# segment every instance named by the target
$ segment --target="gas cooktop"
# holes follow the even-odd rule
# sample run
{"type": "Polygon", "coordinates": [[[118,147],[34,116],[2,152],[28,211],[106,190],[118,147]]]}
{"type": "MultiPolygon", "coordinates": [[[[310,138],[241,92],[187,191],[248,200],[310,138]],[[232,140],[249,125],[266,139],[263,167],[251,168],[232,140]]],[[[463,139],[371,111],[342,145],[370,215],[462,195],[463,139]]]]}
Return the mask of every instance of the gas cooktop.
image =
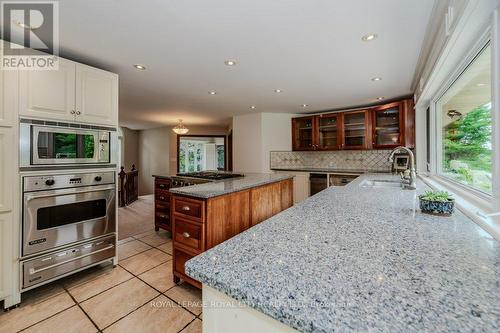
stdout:
{"type": "Polygon", "coordinates": [[[224,172],[208,171],[200,171],[202,172],[181,173],[177,174],[177,176],[199,178],[211,180],[220,180],[233,178],[244,177],[244,175],[242,174],[228,173],[224,172]]]}

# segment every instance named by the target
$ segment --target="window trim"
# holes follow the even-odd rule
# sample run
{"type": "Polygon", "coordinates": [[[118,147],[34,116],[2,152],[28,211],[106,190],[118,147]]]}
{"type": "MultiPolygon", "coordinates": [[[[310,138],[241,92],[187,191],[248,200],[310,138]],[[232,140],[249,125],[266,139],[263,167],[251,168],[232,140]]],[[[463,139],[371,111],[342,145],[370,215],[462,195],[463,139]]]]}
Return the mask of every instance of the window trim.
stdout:
{"type": "MultiPolygon", "coordinates": [[[[492,47],[491,53],[491,57],[494,58],[493,35],[491,26],[489,26],[483,32],[478,40],[468,53],[456,70],[452,72],[441,88],[430,101],[430,130],[429,137],[431,150],[430,153],[430,170],[429,177],[445,187],[461,196],[468,197],[473,197],[475,202],[480,202],[482,207],[489,211],[486,207],[491,207],[495,193],[493,188],[491,194],[482,191],[445,176],[440,173],[442,170],[442,138],[440,135],[441,118],[438,109],[439,101],[481,53],[488,46],[492,47]]],[[[494,95],[494,73],[491,74],[491,97],[493,105],[491,113],[495,112],[494,95]]],[[[500,124],[492,123],[492,132],[496,130],[500,130],[500,124]]],[[[496,181],[494,170],[496,165],[492,165],[492,183],[496,181]]],[[[494,69],[493,60],[491,66],[493,73],[494,69]]],[[[495,154],[495,147],[493,147],[493,154],[495,154]]],[[[492,164],[496,160],[492,157],[492,164]]],[[[492,140],[494,140],[494,136],[492,133],[492,140]]],[[[492,113],[492,119],[494,118],[492,113]]]]}

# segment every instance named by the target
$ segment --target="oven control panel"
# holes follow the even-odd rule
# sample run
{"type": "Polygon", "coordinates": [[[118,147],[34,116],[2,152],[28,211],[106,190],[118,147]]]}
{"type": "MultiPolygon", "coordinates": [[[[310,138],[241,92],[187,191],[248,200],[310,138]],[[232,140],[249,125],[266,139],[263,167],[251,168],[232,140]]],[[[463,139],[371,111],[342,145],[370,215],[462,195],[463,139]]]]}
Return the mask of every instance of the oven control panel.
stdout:
{"type": "Polygon", "coordinates": [[[111,171],[107,172],[97,172],[77,174],[50,175],[34,176],[27,176],[23,177],[23,186],[24,192],[29,192],[47,190],[69,188],[84,186],[104,185],[109,184],[114,184],[116,175],[115,171],[111,171]]]}

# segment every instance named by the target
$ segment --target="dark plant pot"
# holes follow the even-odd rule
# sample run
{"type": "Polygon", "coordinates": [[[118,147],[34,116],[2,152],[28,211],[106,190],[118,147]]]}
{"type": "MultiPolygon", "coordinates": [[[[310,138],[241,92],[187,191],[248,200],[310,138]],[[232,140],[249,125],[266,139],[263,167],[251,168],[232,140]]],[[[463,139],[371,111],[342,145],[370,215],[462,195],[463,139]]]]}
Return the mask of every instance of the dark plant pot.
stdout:
{"type": "Polygon", "coordinates": [[[432,214],[432,215],[449,216],[453,213],[454,209],[454,201],[453,199],[449,200],[446,202],[435,201],[431,201],[420,198],[419,197],[420,203],[420,208],[423,213],[432,214]]]}

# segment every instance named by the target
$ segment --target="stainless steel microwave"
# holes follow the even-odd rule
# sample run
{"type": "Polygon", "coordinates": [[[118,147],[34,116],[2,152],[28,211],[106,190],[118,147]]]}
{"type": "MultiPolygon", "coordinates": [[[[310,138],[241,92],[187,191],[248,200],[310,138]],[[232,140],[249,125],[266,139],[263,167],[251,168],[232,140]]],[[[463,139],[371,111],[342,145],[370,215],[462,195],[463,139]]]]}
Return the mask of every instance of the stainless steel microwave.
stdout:
{"type": "Polygon", "coordinates": [[[28,119],[21,119],[20,128],[20,168],[59,167],[65,166],[74,167],[88,167],[111,166],[116,164],[116,160],[115,156],[117,139],[117,133],[115,128],[70,123],[66,123],[50,121],[43,121],[28,119]]]}

